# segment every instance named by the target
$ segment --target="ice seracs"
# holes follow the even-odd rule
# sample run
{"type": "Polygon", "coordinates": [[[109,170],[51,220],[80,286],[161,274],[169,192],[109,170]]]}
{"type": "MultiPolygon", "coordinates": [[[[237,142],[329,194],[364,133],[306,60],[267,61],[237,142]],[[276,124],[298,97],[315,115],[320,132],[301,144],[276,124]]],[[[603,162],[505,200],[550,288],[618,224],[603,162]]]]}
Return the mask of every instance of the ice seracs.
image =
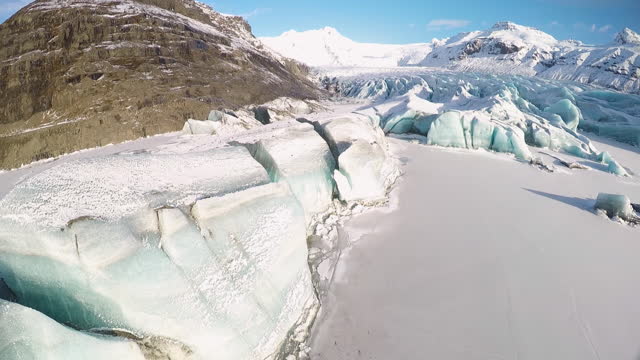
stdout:
{"type": "Polygon", "coordinates": [[[145,360],[146,358],[141,350],[134,341],[78,332],[60,324],[41,313],[26,307],[0,299],[0,352],[3,360],[44,359],[57,359],[80,360],[89,358],[99,360],[119,359],[136,360],[145,360]]]}
{"type": "Polygon", "coordinates": [[[612,218],[619,218],[628,221],[640,223],[640,218],[635,213],[630,200],[626,195],[602,193],[599,193],[596,200],[595,209],[603,211],[608,216],[612,218]]]}
{"type": "Polygon", "coordinates": [[[206,359],[211,352],[224,359],[263,359],[271,354],[308,306],[312,306],[315,300],[307,264],[306,225],[303,208],[286,184],[272,184],[266,170],[242,147],[225,147],[199,153],[167,155],[168,147],[161,153],[120,154],[82,162],[62,164],[38,175],[16,188],[3,199],[3,212],[0,218],[0,272],[20,303],[42,312],[60,323],[71,324],[78,329],[124,329],[140,337],[160,337],[180,344],[195,359],[206,359]],[[34,210],[33,206],[46,203],[53,207],[34,210]],[[129,175],[120,182],[122,171],[129,175]],[[83,170],[88,177],[78,177],[83,170]]]}
{"type": "Polygon", "coordinates": [[[190,135],[212,135],[229,136],[243,132],[243,131],[274,122],[294,119],[299,116],[303,116],[322,109],[322,107],[318,102],[311,100],[302,100],[285,97],[281,97],[269,102],[255,106],[246,106],[237,110],[224,109],[216,110],[212,110],[209,114],[207,120],[202,120],[188,119],[183,126],[182,133],[190,135]]]}
{"type": "Polygon", "coordinates": [[[493,76],[489,75],[454,73],[416,68],[412,69],[360,70],[353,73],[340,69],[333,71],[327,70],[321,81],[326,87],[344,96],[373,100],[373,105],[363,107],[356,112],[368,117],[371,124],[378,124],[385,132],[398,134],[409,133],[426,136],[426,144],[472,149],[482,149],[513,154],[520,160],[535,161],[529,146],[559,151],[588,160],[604,162],[609,172],[621,176],[632,175],[620,163],[597,150],[579,130],[593,131],[605,136],[634,145],[640,144],[638,133],[640,126],[637,116],[640,98],[636,95],[594,89],[586,85],[572,85],[551,81],[512,75],[493,76]]]}
{"type": "Polygon", "coordinates": [[[328,209],[332,202],[334,191],[334,181],[332,176],[337,164],[328,145],[320,135],[315,131],[313,126],[307,123],[302,123],[274,132],[254,143],[245,144],[255,159],[265,167],[272,181],[277,182],[282,181],[288,183],[293,192],[304,208],[307,220],[311,221],[312,217],[328,209]]]}
{"type": "Polygon", "coordinates": [[[334,172],[334,177],[338,190],[341,199],[347,201],[356,201],[375,202],[383,199],[388,189],[399,175],[399,171],[388,150],[383,133],[376,123],[372,123],[366,116],[355,113],[336,118],[324,119],[316,123],[317,128],[329,145],[337,161],[337,168],[334,172]]]}
{"type": "MultiPolygon", "coordinates": [[[[320,237],[330,245],[322,251],[330,252],[336,241],[337,209],[348,208],[337,200],[336,182],[340,176],[349,177],[348,189],[339,185],[345,199],[357,201],[382,200],[391,182],[391,171],[397,171],[382,131],[361,114],[348,118],[348,126],[325,126],[305,120],[280,120],[227,135],[173,135],[157,139],[160,143],[143,149],[116,151],[96,156],[85,154],[76,160],[34,165],[33,172],[12,188],[0,201],[0,298],[13,303],[0,303],[0,319],[11,319],[9,328],[0,323],[0,331],[14,331],[9,339],[25,339],[31,336],[43,336],[25,346],[11,347],[11,360],[45,352],[54,360],[83,358],[86,347],[94,347],[122,359],[138,359],[151,351],[155,357],[177,359],[239,359],[277,358],[283,348],[294,349],[306,336],[318,305],[310,271],[307,236],[323,226],[328,232],[320,237]],[[340,149],[336,159],[332,149],[340,149]]],[[[235,111],[212,111],[209,122],[221,123],[228,117],[241,118],[235,111]]]]}

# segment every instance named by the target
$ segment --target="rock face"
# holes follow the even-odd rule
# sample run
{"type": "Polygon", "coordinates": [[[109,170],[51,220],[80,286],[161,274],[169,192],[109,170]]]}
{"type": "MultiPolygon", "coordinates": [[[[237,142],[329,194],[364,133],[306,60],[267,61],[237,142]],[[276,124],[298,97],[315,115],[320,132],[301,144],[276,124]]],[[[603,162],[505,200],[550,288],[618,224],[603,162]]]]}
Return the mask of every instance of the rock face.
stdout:
{"type": "Polygon", "coordinates": [[[191,0],[38,0],[25,7],[0,26],[0,168],[7,168],[72,151],[180,129],[188,117],[204,118],[211,108],[221,107],[232,108],[253,103],[263,103],[282,96],[297,98],[315,98],[317,94],[312,84],[306,80],[306,68],[290,60],[284,59],[265,48],[253,37],[250,27],[242,18],[217,13],[207,6],[191,0]]]}

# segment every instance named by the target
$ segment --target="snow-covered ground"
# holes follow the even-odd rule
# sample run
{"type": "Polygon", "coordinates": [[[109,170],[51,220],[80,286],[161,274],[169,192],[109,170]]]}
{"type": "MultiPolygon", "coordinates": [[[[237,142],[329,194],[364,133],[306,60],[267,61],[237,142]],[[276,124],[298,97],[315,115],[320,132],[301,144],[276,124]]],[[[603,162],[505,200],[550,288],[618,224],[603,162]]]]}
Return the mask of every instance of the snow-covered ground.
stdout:
{"type": "MultiPolygon", "coordinates": [[[[392,194],[392,209],[369,212],[349,222],[346,229],[356,243],[343,256],[314,330],[311,346],[313,359],[546,359],[550,360],[619,359],[635,360],[639,355],[640,313],[636,310],[640,299],[639,273],[640,230],[595,214],[592,208],[599,192],[621,193],[640,203],[640,180],[614,176],[600,169],[572,170],[550,173],[501,155],[482,151],[456,150],[425,146],[394,139],[392,148],[403,164],[404,177],[392,194]]],[[[610,153],[634,169],[640,169],[640,150],[620,143],[595,141],[595,146],[610,153]]]]}

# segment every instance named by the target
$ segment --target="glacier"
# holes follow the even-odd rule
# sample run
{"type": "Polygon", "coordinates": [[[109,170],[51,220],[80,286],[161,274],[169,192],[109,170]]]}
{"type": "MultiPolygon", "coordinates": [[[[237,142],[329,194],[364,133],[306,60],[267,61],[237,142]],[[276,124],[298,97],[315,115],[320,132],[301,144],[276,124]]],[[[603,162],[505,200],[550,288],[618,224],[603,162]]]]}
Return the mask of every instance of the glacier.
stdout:
{"type": "Polygon", "coordinates": [[[371,122],[369,118],[358,114],[351,113],[338,117],[326,118],[316,122],[315,126],[327,142],[337,162],[337,169],[333,172],[340,199],[347,201],[377,202],[383,200],[387,191],[399,175],[397,165],[389,152],[383,132],[377,123],[371,122]]]}
{"type": "Polygon", "coordinates": [[[335,160],[328,145],[311,124],[296,124],[290,127],[270,133],[269,137],[264,138],[254,143],[245,144],[256,160],[264,166],[273,182],[285,181],[302,205],[308,222],[316,215],[326,211],[332,203],[334,191],[334,181],[332,176],[336,167],[335,160]]]}
{"type": "Polygon", "coordinates": [[[515,75],[496,75],[434,71],[418,69],[336,69],[323,72],[320,81],[325,87],[344,97],[370,101],[371,105],[358,109],[355,113],[369,117],[372,124],[377,124],[388,134],[415,134],[425,136],[428,144],[455,148],[481,149],[513,154],[516,158],[526,161],[534,160],[530,147],[544,148],[562,152],[588,160],[603,162],[611,173],[621,176],[631,175],[620,163],[596,149],[579,130],[591,132],[636,146],[640,145],[638,133],[640,126],[640,96],[593,88],[587,85],[538,79],[515,75]]]}
{"type": "Polygon", "coordinates": [[[99,329],[124,329],[140,337],[158,337],[181,344],[182,357],[207,358],[206,354],[215,353],[219,359],[264,358],[271,354],[303,312],[315,299],[306,260],[306,226],[303,209],[288,187],[281,184],[272,184],[266,172],[243,147],[226,147],[205,152],[170,156],[166,154],[123,154],[64,164],[44,172],[19,185],[2,200],[3,215],[0,219],[0,273],[21,304],[37,310],[57,321],[87,331],[99,329]],[[75,176],[80,168],[87,172],[87,177],[69,181],[64,175],[75,176]],[[128,171],[125,185],[115,169],[128,171]],[[68,210],[53,214],[53,206],[68,210]]]}
{"type": "Polygon", "coordinates": [[[144,354],[133,341],[83,333],[66,327],[38,312],[26,307],[0,299],[0,358],[7,360],[29,360],[52,359],[82,360],[89,358],[99,360],[120,359],[145,360],[144,354]]]}
{"type": "MultiPolygon", "coordinates": [[[[123,359],[211,359],[211,354],[220,359],[253,359],[278,358],[289,341],[302,341],[319,305],[310,268],[308,237],[322,224],[335,237],[336,212],[338,189],[336,176],[342,171],[354,179],[349,191],[369,194],[369,177],[374,176],[376,196],[385,194],[391,184],[385,176],[398,170],[389,152],[383,131],[362,115],[346,114],[347,129],[327,121],[320,125],[308,120],[280,120],[226,135],[195,131],[160,137],[151,142],[142,141],[80,153],[16,171],[27,175],[14,177],[12,172],[0,174],[0,179],[9,180],[9,188],[0,200],[0,300],[0,335],[12,331],[11,337],[0,337],[2,359],[17,360],[27,357],[57,359],[87,358],[89,349],[123,359]],[[360,143],[379,152],[374,168],[364,162],[347,160],[348,147],[358,148],[360,143]],[[362,169],[375,169],[377,173],[361,173],[362,169]],[[341,153],[334,155],[337,139],[341,153]]],[[[208,122],[220,122],[227,118],[241,118],[224,111],[213,111],[208,122]]],[[[330,243],[329,234],[323,234],[321,240],[330,243]]]]}
{"type": "Polygon", "coordinates": [[[630,199],[626,195],[599,193],[596,199],[595,209],[602,210],[610,217],[618,217],[625,220],[631,220],[635,217],[633,208],[630,199]]]}

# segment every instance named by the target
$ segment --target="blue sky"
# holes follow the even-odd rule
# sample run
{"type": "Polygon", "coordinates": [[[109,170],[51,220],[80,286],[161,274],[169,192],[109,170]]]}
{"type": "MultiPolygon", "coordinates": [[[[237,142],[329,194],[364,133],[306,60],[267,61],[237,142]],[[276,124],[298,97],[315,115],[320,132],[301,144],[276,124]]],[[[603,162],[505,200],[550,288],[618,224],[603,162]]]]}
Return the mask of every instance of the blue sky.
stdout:
{"type": "MultiPolygon", "coordinates": [[[[357,41],[370,42],[397,43],[427,42],[434,38],[448,37],[462,31],[485,29],[498,21],[507,20],[541,29],[559,39],[576,39],[587,43],[596,44],[609,42],[617,31],[626,26],[640,32],[640,0],[550,0],[506,1],[502,0],[464,1],[400,0],[380,2],[356,0],[203,0],[218,11],[246,16],[257,36],[274,36],[291,29],[306,30],[330,26],[337,28],[342,34],[357,41]]],[[[0,0],[0,21],[3,21],[24,5],[30,0],[0,0]]]]}

